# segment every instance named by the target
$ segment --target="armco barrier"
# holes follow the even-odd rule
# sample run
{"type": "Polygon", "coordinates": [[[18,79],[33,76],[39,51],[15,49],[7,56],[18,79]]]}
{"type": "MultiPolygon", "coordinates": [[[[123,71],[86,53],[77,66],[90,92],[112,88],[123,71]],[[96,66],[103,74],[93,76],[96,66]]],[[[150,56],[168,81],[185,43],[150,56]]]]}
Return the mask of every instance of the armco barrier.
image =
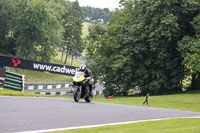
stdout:
{"type": "MultiPolygon", "coordinates": [[[[38,91],[30,92],[28,93],[42,94],[48,95],[61,96],[73,96],[73,92],[70,90],[59,90],[55,91],[38,91]]],[[[102,95],[103,94],[102,91],[94,90],[93,89],[93,93],[94,97],[96,95],[102,95]]]]}
{"type": "Polygon", "coordinates": [[[4,84],[3,88],[6,89],[12,90],[23,91],[24,87],[24,77],[25,77],[24,75],[20,75],[16,73],[8,71],[6,71],[5,77],[4,84]]]}
{"type": "Polygon", "coordinates": [[[47,89],[48,90],[62,88],[67,88],[72,86],[72,83],[66,82],[54,82],[56,83],[50,82],[51,83],[45,82],[25,82],[25,85],[24,90],[43,90],[47,89]]]}
{"type": "Polygon", "coordinates": [[[60,96],[71,96],[71,89],[64,89],[67,88],[72,87],[72,83],[68,82],[25,82],[24,92],[39,94],[53,95],[60,96]]]}
{"type": "MultiPolygon", "coordinates": [[[[55,95],[60,96],[64,96],[66,95],[71,96],[72,94],[72,90],[70,89],[62,89],[65,88],[72,87],[72,83],[68,82],[25,82],[24,92],[26,92],[38,94],[55,95]]],[[[103,90],[100,89],[100,91],[98,88],[93,90],[93,95],[101,95],[103,94],[103,90]]]]}
{"type": "Polygon", "coordinates": [[[69,90],[65,89],[67,90],[63,90],[51,91],[38,91],[30,92],[29,90],[29,93],[40,94],[50,95],[59,96],[72,96],[72,94],[71,90],[69,90]]]}

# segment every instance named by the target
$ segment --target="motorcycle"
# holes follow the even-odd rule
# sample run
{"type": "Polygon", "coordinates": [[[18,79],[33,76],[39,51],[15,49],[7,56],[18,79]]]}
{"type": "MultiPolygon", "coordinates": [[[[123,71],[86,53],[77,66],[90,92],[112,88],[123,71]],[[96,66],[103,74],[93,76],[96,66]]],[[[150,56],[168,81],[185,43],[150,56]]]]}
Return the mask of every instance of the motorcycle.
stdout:
{"type": "Polygon", "coordinates": [[[74,77],[72,77],[73,83],[73,97],[75,102],[79,102],[80,98],[84,98],[86,102],[91,102],[92,98],[92,96],[90,94],[89,84],[88,82],[89,80],[85,77],[85,73],[80,71],[78,71],[76,72],[74,77]]]}

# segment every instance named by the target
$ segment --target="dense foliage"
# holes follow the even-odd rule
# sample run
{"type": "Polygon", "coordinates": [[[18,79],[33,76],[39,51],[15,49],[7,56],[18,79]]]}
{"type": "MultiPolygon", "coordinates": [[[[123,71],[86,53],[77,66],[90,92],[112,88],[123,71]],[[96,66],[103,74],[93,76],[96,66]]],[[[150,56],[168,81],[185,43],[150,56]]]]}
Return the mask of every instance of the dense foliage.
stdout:
{"type": "Polygon", "coordinates": [[[185,74],[186,76],[192,74],[192,83],[189,89],[195,90],[200,88],[200,14],[199,14],[195,17],[194,18],[192,22],[191,22],[194,28],[194,33],[189,35],[185,35],[179,43],[179,50],[180,50],[182,55],[184,58],[183,63],[185,67],[185,74]]]}
{"type": "Polygon", "coordinates": [[[186,73],[185,72],[185,66],[193,71],[197,69],[199,75],[199,35],[198,37],[199,29],[199,17],[197,17],[200,13],[200,2],[197,0],[139,0],[131,1],[133,0],[121,0],[121,4],[125,7],[121,10],[116,10],[112,16],[109,25],[105,28],[97,26],[93,26],[91,32],[88,37],[89,47],[88,56],[91,68],[98,74],[99,79],[103,80],[106,88],[105,93],[107,95],[126,95],[128,90],[132,88],[139,89],[144,95],[148,92],[155,94],[159,94],[168,93],[181,90],[182,86],[182,82],[186,73]],[[185,50],[185,46],[188,50],[183,54],[181,50],[185,50]],[[188,54],[189,50],[192,50],[193,54],[188,54]],[[191,56],[193,57],[193,61],[191,60],[191,56]],[[180,40],[181,41],[180,45],[178,45],[180,40]],[[186,53],[188,56],[184,57],[186,53]],[[190,38],[187,37],[189,34],[190,38]]]}
{"type": "Polygon", "coordinates": [[[51,56],[56,55],[56,49],[62,46],[68,46],[73,47],[73,49],[77,48],[77,45],[80,44],[81,26],[81,9],[77,1],[73,2],[62,0],[56,1],[58,0],[25,0],[27,1],[21,0],[0,0],[0,20],[1,18],[0,25],[0,43],[1,53],[4,52],[10,53],[19,57],[49,62],[51,56]],[[73,39],[69,43],[69,38],[73,39]],[[77,23],[76,19],[79,19],[77,23]],[[70,19],[74,17],[75,19],[70,19]]]}
{"type": "Polygon", "coordinates": [[[110,10],[107,8],[102,9],[100,8],[96,8],[88,6],[86,7],[82,7],[83,18],[85,22],[95,22],[93,21],[97,22],[101,22],[105,23],[109,22],[109,20],[110,10]]]}

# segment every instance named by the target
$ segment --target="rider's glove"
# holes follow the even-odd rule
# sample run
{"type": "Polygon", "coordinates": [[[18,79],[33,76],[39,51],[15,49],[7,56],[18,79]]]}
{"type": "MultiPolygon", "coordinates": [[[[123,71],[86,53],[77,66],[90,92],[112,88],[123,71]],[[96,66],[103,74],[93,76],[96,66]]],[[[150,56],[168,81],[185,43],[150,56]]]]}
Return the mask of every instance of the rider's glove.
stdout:
{"type": "Polygon", "coordinates": [[[87,80],[91,80],[91,77],[87,77],[87,80]]]}

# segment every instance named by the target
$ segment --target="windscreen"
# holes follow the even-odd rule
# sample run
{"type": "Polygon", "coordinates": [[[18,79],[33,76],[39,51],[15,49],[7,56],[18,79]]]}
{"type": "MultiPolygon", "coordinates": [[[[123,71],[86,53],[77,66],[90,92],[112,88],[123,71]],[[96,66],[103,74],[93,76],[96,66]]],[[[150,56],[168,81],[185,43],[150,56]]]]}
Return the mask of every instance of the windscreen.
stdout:
{"type": "Polygon", "coordinates": [[[79,78],[81,76],[85,73],[83,72],[78,71],[77,73],[76,71],[75,77],[79,78]]]}

